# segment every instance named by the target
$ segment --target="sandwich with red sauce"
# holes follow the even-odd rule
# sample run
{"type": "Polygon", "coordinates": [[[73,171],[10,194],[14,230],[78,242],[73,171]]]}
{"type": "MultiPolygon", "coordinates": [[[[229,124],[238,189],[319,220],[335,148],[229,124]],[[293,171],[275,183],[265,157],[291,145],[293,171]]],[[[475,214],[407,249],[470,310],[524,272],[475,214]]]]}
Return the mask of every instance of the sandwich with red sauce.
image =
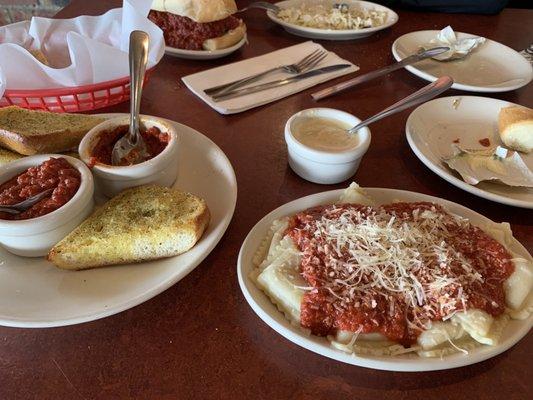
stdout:
{"type": "Polygon", "coordinates": [[[234,0],[154,0],[148,18],[162,29],[167,47],[191,50],[214,50],[228,48],[242,40],[246,32],[246,27],[242,20],[232,15],[238,10],[234,0]]]}

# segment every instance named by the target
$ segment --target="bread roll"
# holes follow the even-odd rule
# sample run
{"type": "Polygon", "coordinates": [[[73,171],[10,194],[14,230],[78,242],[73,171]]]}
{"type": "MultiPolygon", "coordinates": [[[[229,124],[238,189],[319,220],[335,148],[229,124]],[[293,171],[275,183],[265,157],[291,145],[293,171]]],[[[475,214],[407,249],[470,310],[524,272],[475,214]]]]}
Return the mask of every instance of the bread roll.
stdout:
{"type": "Polygon", "coordinates": [[[28,50],[33,57],[34,57],[43,64],[49,66],[49,63],[45,55],[40,50],[36,49],[34,50],[28,50]]]}
{"type": "Polygon", "coordinates": [[[196,22],[203,23],[216,21],[224,19],[232,15],[238,10],[234,0],[154,0],[152,4],[151,9],[158,11],[167,12],[190,18],[196,22]]]}
{"type": "Polygon", "coordinates": [[[501,109],[499,115],[499,132],[501,139],[508,148],[527,153],[531,152],[533,149],[533,109],[520,106],[509,106],[501,109]]]}
{"type": "Polygon", "coordinates": [[[236,28],[229,31],[222,36],[215,38],[205,40],[203,44],[203,48],[210,51],[227,48],[232,46],[239,42],[244,36],[246,32],[246,26],[241,21],[240,25],[236,28]]]}

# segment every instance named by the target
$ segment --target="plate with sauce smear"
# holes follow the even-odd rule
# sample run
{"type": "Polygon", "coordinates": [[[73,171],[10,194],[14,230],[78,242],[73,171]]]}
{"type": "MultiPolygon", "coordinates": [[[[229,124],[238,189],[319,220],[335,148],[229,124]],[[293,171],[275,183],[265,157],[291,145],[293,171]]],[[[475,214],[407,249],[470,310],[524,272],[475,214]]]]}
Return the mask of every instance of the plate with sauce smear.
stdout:
{"type": "MultiPolygon", "coordinates": [[[[195,194],[205,199],[211,213],[211,220],[201,239],[187,252],[174,257],[141,263],[76,271],[61,270],[43,258],[19,257],[0,247],[0,325],[16,327],[33,328],[65,326],[95,320],[118,313],[144,302],[164,291],[190,273],[212,250],[223,236],[232,218],[236,203],[237,191],[236,177],[230,162],[222,150],[212,141],[194,129],[170,120],[164,120],[176,129],[180,137],[178,158],[179,172],[175,187],[195,194]]],[[[104,118],[120,117],[127,114],[103,114],[104,118]]],[[[97,194],[97,204],[102,198],[97,194]]]]}
{"type": "MultiPolygon", "coordinates": [[[[463,148],[480,150],[498,146],[505,146],[500,139],[498,131],[498,115],[501,109],[515,104],[502,100],[472,96],[452,96],[432,100],[420,106],[413,111],[406,122],[406,134],[409,145],[417,157],[432,171],[453,185],[475,195],[489,200],[508,205],[533,209],[533,188],[512,186],[490,181],[483,181],[474,186],[466,183],[459,174],[449,168],[442,159],[451,155],[452,151],[452,144],[457,144],[463,148]]],[[[532,172],[533,170],[533,153],[519,153],[522,159],[532,172]]]]}
{"type": "MultiPolygon", "coordinates": [[[[298,199],[281,206],[268,214],[254,226],[244,241],[239,254],[237,268],[239,284],[246,300],[257,315],[275,331],[292,342],[306,349],[326,357],[349,364],[368,368],[393,371],[426,371],[450,369],[480,362],[500,354],[514,345],[526,335],[533,326],[533,316],[520,320],[512,320],[504,327],[499,344],[494,346],[482,345],[469,350],[467,355],[460,352],[441,357],[425,358],[412,353],[389,355],[350,354],[332,346],[330,341],[324,337],[313,335],[291,322],[256,284],[251,275],[255,269],[254,262],[257,253],[274,221],[280,218],[293,215],[312,207],[337,203],[345,191],[341,189],[319,193],[298,199]]],[[[411,202],[431,202],[442,206],[449,213],[468,219],[472,225],[484,227],[494,223],[491,220],[461,205],[442,199],[414,192],[379,188],[365,188],[365,192],[378,205],[392,203],[396,201],[411,202]]],[[[530,253],[513,237],[507,244],[506,248],[521,257],[531,260],[530,253]]]]}
{"type": "MultiPolygon", "coordinates": [[[[524,57],[514,50],[502,44],[487,38],[484,43],[480,45],[464,58],[445,62],[428,59],[405,67],[408,71],[425,80],[432,82],[445,75],[451,76],[454,80],[452,88],[461,90],[477,92],[502,92],[514,90],[527,85],[533,78],[533,70],[530,64],[524,57]]],[[[434,30],[410,32],[395,40],[392,46],[393,57],[398,61],[416,52],[432,40],[436,38],[440,31],[434,30]]],[[[458,40],[477,36],[466,33],[456,32],[458,40]]]]}

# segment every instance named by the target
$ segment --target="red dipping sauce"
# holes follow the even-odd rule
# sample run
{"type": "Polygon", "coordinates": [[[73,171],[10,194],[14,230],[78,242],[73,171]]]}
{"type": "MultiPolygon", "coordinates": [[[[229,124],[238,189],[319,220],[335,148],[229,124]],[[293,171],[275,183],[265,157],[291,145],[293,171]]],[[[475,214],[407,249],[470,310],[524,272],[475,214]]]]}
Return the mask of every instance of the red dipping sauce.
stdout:
{"type": "Polygon", "coordinates": [[[39,217],[52,212],[58,209],[68,202],[76,193],[80,187],[81,179],[81,173],[75,168],[64,158],[51,158],[37,166],[28,169],[19,175],[0,185],[0,205],[11,205],[16,204],[44,191],[49,189],[53,189],[52,193],[25,211],[16,215],[0,212],[0,219],[9,220],[21,220],[39,217]]]}
{"type": "MultiPolygon", "coordinates": [[[[92,167],[98,163],[112,165],[112,151],[114,146],[120,138],[127,134],[129,127],[125,125],[104,132],[100,134],[97,142],[90,155],[89,167],[92,167]]],[[[140,133],[145,142],[149,156],[144,161],[150,160],[160,154],[166,147],[170,140],[170,135],[156,127],[152,127],[147,129],[141,128],[140,133]]],[[[122,159],[120,165],[123,166],[134,165],[127,159],[122,159]]]]}
{"type": "Polygon", "coordinates": [[[490,139],[488,138],[482,138],[484,139],[480,139],[479,142],[482,146],[487,147],[489,147],[491,143],[490,144],[490,139]]]}

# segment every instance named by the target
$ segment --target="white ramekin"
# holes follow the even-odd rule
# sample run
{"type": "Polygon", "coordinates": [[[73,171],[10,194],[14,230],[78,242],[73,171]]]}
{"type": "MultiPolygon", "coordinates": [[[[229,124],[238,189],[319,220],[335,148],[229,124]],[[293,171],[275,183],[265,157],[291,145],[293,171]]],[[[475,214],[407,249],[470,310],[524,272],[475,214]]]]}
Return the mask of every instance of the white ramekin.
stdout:
{"type": "Polygon", "coordinates": [[[0,242],[5,249],[19,256],[34,257],[46,255],[51,248],[87,218],[94,208],[94,188],[93,177],[90,171],[84,163],[77,159],[69,156],[58,154],[47,154],[27,157],[14,161],[0,167],[0,183],[3,183],[31,167],[39,165],[52,157],[65,159],[81,173],[80,187],[73,197],[65,205],[50,213],[39,217],[23,220],[0,220],[0,242]]]}
{"type": "Polygon", "coordinates": [[[332,152],[317,150],[301,143],[293,136],[292,132],[293,124],[298,118],[305,117],[320,117],[338,120],[348,124],[350,126],[354,126],[362,120],[348,113],[339,110],[327,108],[311,108],[299,112],[292,116],[287,122],[285,128],[285,139],[288,151],[288,159],[290,167],[302,178],[315,183],[324,184],[335,184],[346,180],[353,176],[358,169],[361,159],[368,149],[371,139],[371,134],[369,129],[365,127],[359,130],[357,134],[360,140],[357,145],[344,151],[332,152]]]}
{"type": "MultiPolygon", "coordinates": [[[[178,133],[175,128],[160,118],[142,115],[141,122],[146,128],[157,127],[163,132],[167,132],[170,136],[169,142],[163,151],[154,158],[132,166],[114,166],[98,163],[92,167],[98,190],[107,197],[113,197],[123,190],[132,187],[150,184],[170,187],[176,180],[178,172],[178,133]]],[[[129,124],[129,116],[122,116],[102,122],[89,131],[82,140],[79,146],[80,157],[86,164],[90,164],[91,153],[101,134],[118,126],[129,124]]]]}

